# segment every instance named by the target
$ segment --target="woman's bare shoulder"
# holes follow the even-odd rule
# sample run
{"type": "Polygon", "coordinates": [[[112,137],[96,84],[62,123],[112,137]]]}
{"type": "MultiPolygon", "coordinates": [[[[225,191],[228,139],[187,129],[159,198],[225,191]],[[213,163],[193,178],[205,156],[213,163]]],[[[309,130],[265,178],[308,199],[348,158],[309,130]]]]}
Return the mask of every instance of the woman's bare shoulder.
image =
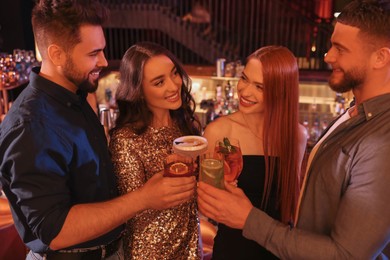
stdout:
{"type": "Polygon", "coordinates": [[[231,114],[219,117],[218,118],[207,125],[206,129],[208,128],[212,130],[217,129],[217,131],[225,131],[230,129],[235,126],[234,125],[238,123],[237,116],[236,112],[235,114],[231,114]]]}
{"type": "Polygon", "coordinates": [[[231,135],[234,130],[234,129],[238,129],[239,126],[242,125],[239,119],[241,118],[237,116],[237,113],[233,113],[225,116],[220,117],[214,121],[208,124],[205,130],[205,135],[222,136],[227,136],[231,135]]]}
{"type": "Polygon", "coordinates": [[[211,122],[206,126],[204,133],[204,135],[208,137],[213,137],[211,136],[217,137],[222,135],[226,135],[230,131],[231,127],[231,122],[228,118],[228,116],[222,116],[211,122]]]}

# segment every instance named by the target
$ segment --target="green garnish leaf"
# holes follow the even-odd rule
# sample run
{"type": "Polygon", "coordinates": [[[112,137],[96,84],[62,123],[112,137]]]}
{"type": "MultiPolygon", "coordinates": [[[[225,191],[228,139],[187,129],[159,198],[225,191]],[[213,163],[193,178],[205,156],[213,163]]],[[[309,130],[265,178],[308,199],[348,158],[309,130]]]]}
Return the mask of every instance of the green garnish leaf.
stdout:
{"type": "Polygon", "coordinates": [[[223,142],[219,142],[220,150],[220,152],[226,155],[227,154],[233,153],[237,151],[236,150],[235,146],[231,145],[230,140],[226,137],[224,137],[223,140],[223,142]]]}

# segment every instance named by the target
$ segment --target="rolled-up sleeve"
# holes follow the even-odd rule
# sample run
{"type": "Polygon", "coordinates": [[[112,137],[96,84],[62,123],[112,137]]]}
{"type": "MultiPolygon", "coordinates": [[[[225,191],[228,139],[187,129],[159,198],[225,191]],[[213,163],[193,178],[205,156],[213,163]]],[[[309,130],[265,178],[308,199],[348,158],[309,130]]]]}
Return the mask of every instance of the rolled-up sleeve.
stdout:
{"type": "Polygon", "coordinates": [[[26,124],[15,126],[2,137],[2,142],[1,149],[5,149],[1,167],[2,177],[9,182],[9,193],[17,207],[12,207],[15,214],[17,214],[19,219],[26,220],[15,224],[19,226],[23,222],[27,224],[34,235],[47,245],[57,236],[63,225],[70,208],[71,197],[69,188],[67,184],[69,177],[66,173],[68,169],[67,166],[72,159],[70,145],[61,138],[61,132],[46,128],[42,125],[26,123],[26,124]]]}

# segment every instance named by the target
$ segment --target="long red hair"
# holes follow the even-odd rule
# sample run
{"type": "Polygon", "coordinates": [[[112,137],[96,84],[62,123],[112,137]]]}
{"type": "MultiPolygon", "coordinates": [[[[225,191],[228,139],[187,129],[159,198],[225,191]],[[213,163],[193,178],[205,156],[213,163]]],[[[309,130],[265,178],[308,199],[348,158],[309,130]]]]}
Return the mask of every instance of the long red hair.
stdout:
{"type": "Polygon", "coordinates": [[[249,56],[248,59],[258,59],[262,64],[263,71],[264,97],[265,114],[264,123],[264,153],[266,165],[266,172],[263,197],[262,198],[262,207],[266,209],[273,184],[276,180],[277,194],[277,203],[276,207],[280,210],[282,222],[287,224],[292,220],[294,216],[299,193],[298,171],[300,167],[298,146],[299,146],[298,132],[299,118],[299,74],[296,57],[287,48],[280,46],[268,46],[259,49],[249,56]]]}

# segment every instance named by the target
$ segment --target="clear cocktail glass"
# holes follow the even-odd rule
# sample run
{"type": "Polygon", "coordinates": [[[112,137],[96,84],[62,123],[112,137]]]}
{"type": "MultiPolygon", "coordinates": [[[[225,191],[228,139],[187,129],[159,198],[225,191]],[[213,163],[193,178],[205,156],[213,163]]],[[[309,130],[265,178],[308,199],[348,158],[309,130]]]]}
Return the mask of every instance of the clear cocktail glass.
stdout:
{"type": "Polygon", "coordinates": [[[174,154],[169,154],[164,160],[164,176],[167,177],[186,177],[194,175],[194,169],[193,158],[189,156],[182,155],[173,153],[174,154]]]}
{"type": "Polygon", "coordinates": [[[224,160],[223,155],[216,153],[206,153],[200,155],[200,162],[199,181],[202,181],[220,189],[224,189],[225,188],[224,183],[224,160]]]}

